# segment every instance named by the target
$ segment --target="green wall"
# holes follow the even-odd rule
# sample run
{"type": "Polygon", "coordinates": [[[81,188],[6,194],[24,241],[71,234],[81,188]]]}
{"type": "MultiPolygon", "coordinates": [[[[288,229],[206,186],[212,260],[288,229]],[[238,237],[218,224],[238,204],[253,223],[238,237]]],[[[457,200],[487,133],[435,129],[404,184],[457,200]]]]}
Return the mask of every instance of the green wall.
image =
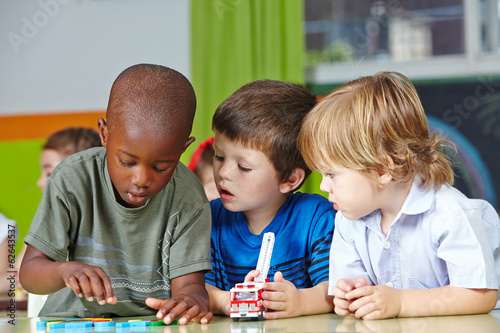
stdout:
{"type": "Polygon", "coordinates": [[[15,220],[18,225],[19,233],[19,238],[15,248],[19,251],[22,246],[22,241],[28,230],[41,198],[41,190],[36,186],[36,182],[40,174],[39,161],[39,156],[44,140],[23,140],[21,141],[10,141],[0,142],[0,154],[1,158],[0,169],[0,188],[1,192],[0,207],[0,211],[9,218],[15,220]]]}

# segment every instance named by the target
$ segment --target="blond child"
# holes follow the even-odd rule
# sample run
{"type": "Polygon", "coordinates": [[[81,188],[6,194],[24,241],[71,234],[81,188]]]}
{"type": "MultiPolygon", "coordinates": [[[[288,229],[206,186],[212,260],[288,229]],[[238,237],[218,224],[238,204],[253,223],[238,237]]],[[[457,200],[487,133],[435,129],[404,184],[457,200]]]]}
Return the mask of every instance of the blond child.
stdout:
{"type": "Polygon", "coordinates": [[[500,223],[498,215],[490,204],[482,200],[470,200],[452,186],[454,175],[442,148],[447,142],[437,135],[430,135],[423,109],[414,86],[404,75],[393,72],[383,72],[352,81],[328,95],[306,116],[299,138],[301,151],[308,166],[324,174],[320,188],[329,194],[329,200],[338,211],[336,218],[336,228],[331,249],[329,293],[334,296],[335,312],[340,315],[354,314],[357,318],[370,319],[397,317],[432,316],[487,313],[497,306],[500,265],[500,223]]]}

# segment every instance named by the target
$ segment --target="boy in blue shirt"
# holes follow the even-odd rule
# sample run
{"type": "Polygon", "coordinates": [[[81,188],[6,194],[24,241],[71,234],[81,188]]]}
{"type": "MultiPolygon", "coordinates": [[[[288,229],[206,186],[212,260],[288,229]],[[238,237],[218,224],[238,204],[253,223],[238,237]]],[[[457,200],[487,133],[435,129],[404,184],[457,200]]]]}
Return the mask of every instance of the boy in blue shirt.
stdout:
{"type": "Polygon", "coordinates": [[[275,242],[268,277],[274,282],[264,283],[263,304],[268,310],[274,310],[265,314],[266,319],[284,318],[333,311],[332,298],[327,295],[328,258],[334,227],[334,209],[323,196],[295,192],[310,173],[299,152],[296,141],[303,118],[316,103],[315,97],[303,87],[295,84],[271,80],[259,80],[241,87],[221,104],[214,114],[212,127],[215,133],[214,148],[214,176],[220,198],[212,201],[212,231],[211,238],[213,271],[206,274],[207,289],[210,296],[211,310],[215,313],[229,315],[230,288],[244,280],[246,275],[251,278],[259,274],[255,271],[263,236],[267,232],[274,232],[275,242]]]}
{"type": "Polygon", "coordinates": [[[76,316],[82,317],[156,315],[168,324],[178,317],[181,326],[194,318],[208,324],[212,316],[204,283],[204,273],[211,269],[209,245],[210,219],[210,208],[202,187],[195,175],[179,162],[180,156],[195,139],[190,136],[196,105],[196,99],[192,86],[186,78],[176,71],[162,66],[143,64],[130,67],[121,73],[112,86],[105,120],[98,119],[99,131],[103,147],[89,149],[68,157],[57,166],[47,181],[41,202],[25,240],[28,245],[19,276],[23,287],[31,293],[51,294],[39,315],[76,316]]]}

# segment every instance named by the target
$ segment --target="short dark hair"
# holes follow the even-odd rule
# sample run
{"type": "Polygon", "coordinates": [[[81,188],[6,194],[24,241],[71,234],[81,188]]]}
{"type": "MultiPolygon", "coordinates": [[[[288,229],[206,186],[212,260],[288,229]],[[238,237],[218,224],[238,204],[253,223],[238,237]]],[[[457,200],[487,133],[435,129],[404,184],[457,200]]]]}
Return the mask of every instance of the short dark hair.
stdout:
{"type": "Polygon", "coordinates": [[[174,131],[188,137],[191,132],[196,106],[196,98],[194,90],[190,82],[180,73],[170,68],[159,65],[145,64],[137,64],[126,69],[115,79],[111,91],[106,116],[110,130],[115,119],[119,119],[121,124],[137,124],[146,125],[148,129],[162,133],[174,131]]]}
{"type": "Polygon", "coordinates": [[[213,117],[212,124],[212,129],[222,134],[232,141],[237,141],[246,147],[260,150],[267,156],[279,175],[279,182],[286,180],[296,167],[301,168],[306,172],[304,181],[311,172],[304,161],[298,149],[297,139],[303,119],[316,103],[316,98],[305,87],[293,83],[267,79],[251,82],[241,87],[219,105],[213,117]]]}
{"type": "Polygon", "coordinates": [[[51,134],[42,148],[44,150],[48,149],[57,151],[60,154],[66,157],[83,150],[93,147],[97,147],[101,146],[101,142],[99,134],[94,130],[89,128],[75,127],[70,127],[51,134]]]}

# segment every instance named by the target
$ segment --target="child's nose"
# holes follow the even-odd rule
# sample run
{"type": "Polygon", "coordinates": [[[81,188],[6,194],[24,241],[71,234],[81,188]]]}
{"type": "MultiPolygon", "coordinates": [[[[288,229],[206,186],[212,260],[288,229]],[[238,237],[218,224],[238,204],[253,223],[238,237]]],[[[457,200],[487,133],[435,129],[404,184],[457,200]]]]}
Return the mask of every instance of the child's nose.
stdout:
{"type": "Polygon", "coordinates": [[[219,176],[223,179],[229,179],[230,177],[231,172],[231,168],[227,163],[223,163],[220,168],[219,171],[219,176]]]}
{"type": "Polygon", "coordinates": [[[325,178],[324,175],[320,184],[320,189],[321,191],[329,193],[329,189],[331,189],[327,185],[325,181],[325,178]]]}
{"type": "Polygon", "coordinates": [[[43,192],[46,182],[47,178],[43,176],[39,176],[41,177],[37,180],[36,184],[42,191],[43,192]]]}
{"type": "Polygon", "coordinates": [[[133,184],[139,187],[149,187],[151,184],[151,173],[147,168],[141,167],[137,166],[139,167],[136,167],[133,174],[133,178],[132,180],[133,184]]]}

